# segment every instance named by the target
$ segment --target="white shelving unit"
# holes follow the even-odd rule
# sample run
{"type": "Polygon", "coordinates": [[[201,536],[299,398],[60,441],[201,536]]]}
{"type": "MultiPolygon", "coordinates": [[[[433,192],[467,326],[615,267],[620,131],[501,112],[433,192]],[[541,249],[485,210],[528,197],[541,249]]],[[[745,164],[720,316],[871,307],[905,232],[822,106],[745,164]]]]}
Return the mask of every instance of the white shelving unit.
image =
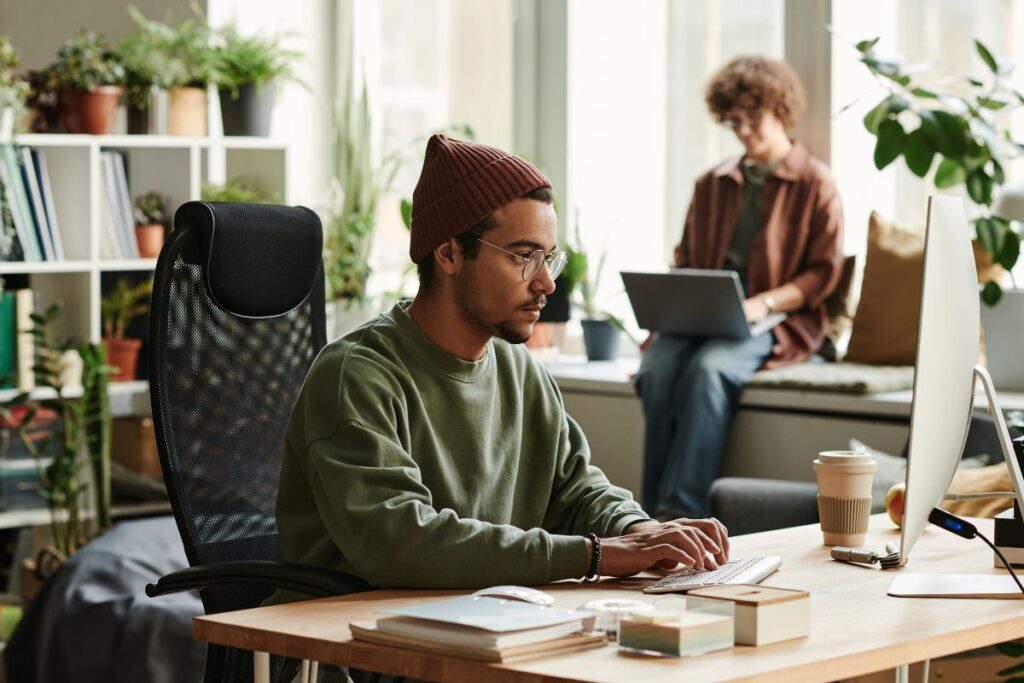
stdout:
{"type": "MultiPolygon", "coordinates": [[[[40,263],[0,262],[0,276],[28,275],[30,287],[37,292],[37,306],[44,309],[56,300],[64,300],[63,312],[54,329],[57,335],[98,342],[102,336],[101,292],[102,274],[114,272],[152,273],[157,259],[107,260],[100,258],[100,214],[102,186],[101,151],[114,150],[125,155],[131,197],[154,190],[167,198],[169,217],[186,201],[200,199],[201,184],[243,178],[253,186],[289,200],[286,144],[263,138],[224,137],[218,138],[177,136],[32,134],[15,136],[15,143],[45,152],[66,260],[40,263]]],[[[148,391],[147,382],[113,384],[114,394],[141,394],[143,399],[148,391]]],[[[149,402],[130,398],[118,407],[133,409],[149,402]]],[[[0,401],[16,393],[12,390],[0,390],[0,401]]]]}

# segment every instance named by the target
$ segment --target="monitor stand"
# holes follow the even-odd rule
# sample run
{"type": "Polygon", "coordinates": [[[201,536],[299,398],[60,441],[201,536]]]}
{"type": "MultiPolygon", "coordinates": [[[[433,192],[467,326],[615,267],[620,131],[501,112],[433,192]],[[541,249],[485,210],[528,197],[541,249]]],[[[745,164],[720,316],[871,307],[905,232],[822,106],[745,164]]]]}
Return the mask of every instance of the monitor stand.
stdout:
{"type": "MultiPolygon", "coordinates": [[[[1008,574],[924,574],[902,573],[890,585],[888,595],[898,597],[914,597],[1023,599],[1024,594],[1008,574]]],[[[1002,451],[1010,473],[1015,496],[1013,517],[1002,523],[1021,526],[1020,506],[1024,498],[1024,478],[1016,450],[1021,449],[1024,453],[1024,443],[1016,443],[1011,440],[992,380],[985,368],[977,364],[974,374],[984,388],[989,411],[993,419],[1002,451]]],[[[1010,559],[1011,564],[1017,565],[1014,559],[1010,559]]],[[[1024,535],[1023,529],[1016,536],[1024,535]]],[[[1003,537],[1012,538],[1012,533],[1003,537]]],[[[1017,553],[1024,552],[1018,547],[1017,553]]]]}

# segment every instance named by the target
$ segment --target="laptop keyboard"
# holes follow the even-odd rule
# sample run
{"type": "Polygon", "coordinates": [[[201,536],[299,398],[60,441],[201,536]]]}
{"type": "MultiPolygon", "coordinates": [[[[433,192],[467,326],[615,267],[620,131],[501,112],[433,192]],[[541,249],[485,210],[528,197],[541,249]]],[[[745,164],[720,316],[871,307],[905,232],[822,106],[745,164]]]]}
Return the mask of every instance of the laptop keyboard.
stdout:
{"type": "Polygon", "coordinates": [[[691,568],[666,576],[644,590],[645,593],[685,592],[697,588],[726,584],[756,584],[777,570],[781,565],[781,558],[777,556],[763,556],[732,560],[713,570],[695,571],[691,568]]]}

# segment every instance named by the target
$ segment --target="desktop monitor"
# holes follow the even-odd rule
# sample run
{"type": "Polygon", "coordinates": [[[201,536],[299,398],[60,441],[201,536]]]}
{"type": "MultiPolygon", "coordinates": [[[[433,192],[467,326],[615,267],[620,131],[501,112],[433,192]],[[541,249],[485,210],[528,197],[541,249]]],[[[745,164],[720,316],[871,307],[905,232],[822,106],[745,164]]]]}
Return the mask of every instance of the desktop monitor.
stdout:
{"type": "Polygon", "coordinates": [[[929,199],[924,256],[924,266],[910,430],[900,557],[900,564],[905,565],[914,546],[927,525],[930,511],[940,504],[959,464],[966,438],[974,401],[974,380],[977,375],[986,392],[1012,480],[1017,501],[1024,507],[1024,483],[990,379],[984,369],[978,366],[980,329],[980,298],[969,227],[960,198],[932,195],[929,199]]]}

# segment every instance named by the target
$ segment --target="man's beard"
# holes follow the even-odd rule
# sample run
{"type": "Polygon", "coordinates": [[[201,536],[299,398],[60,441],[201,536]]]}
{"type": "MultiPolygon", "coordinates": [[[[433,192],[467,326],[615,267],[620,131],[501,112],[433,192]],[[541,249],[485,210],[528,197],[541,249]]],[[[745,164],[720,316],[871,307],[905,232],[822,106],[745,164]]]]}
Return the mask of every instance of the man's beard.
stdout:
{"type": "MultiPolygon", "coordinates": [[[[465,316],[474,321],[481,327],[490,328],[486,330],[493,336],[497,337],[511,344],[522,344],[532,336],[533,324],[525,328],[519,327],[508,321],[502,320],[490,323],[485,316],[483,308],[477,296],[478,289],[476,285],[475,276],[464,272],[464,279],[458,286],[456,295],[459,306],[465,316]]],[[[546,297],[542,294],[518,305],[515,310],[527,306],[546,303],[546,297]]]]}

